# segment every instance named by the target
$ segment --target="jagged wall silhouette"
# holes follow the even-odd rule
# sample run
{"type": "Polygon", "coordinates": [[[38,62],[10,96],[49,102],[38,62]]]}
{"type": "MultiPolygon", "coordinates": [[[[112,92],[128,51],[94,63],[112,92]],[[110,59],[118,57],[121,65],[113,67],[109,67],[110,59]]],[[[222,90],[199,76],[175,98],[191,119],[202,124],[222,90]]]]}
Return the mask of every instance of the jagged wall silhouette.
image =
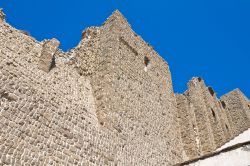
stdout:
{"type": "Polygon", "coordinates": [[[189,83],[189,88],[185,94],[174,95],[171,76],[168,64],[139,36],[134,33],[127,21],[119,11],[115,11],[101,27],[91,27],[84,30],[80,44],[66,53],[59,49],[60,42],[54,39],[38,42],[24,31],[15,29],[5,22],[5,14],[1,10],[0,15],[0,140],[0,164],[21,165],[29,164],[34,165],[160,165],[172,165],[213,151],[249,127],[249,100],[238,90],[226,95],[219,101],[211,88],[207,88],[201,78],[194,78],[189,83]]]}

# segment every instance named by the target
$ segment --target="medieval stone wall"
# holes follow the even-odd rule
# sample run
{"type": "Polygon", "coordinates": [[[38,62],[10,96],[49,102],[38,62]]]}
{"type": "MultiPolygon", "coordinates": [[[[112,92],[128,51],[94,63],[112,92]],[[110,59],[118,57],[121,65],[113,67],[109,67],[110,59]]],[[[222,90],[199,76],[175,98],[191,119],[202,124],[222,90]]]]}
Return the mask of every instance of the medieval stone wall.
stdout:
{"type": "Polygon", "coordinates": [[[15,29],[3,21],[0,30],[0,59],[0,76],[1,82],[0,97],[0,116],[1,120],[0,139],[0,164],[23,165],[27,164],[36,165],[137,165],[170,165],[182,161],[185,155],[180,138],[179,125],[176,120],[177,116],[177,111],[170,73],[167,63],[161,58],[139,37],[134,34],[127,23],[123,24],[125,20],[119,12],[115,12],[102,27],[95,27],[87,29],[83,34],[83,38],[77,47],[65,53],[58,49],[59,43],[56,39],[39,42],[21,31],[15,29]]]}
{"type": "Polygon", "coordinates": [[[232,126],[231,126],[229,121],[230,118],[231,117],[227,116],[225,109],[223,109],[223,108],[220,101],[218,100],[220,99],[215,98],[214,102],[216,102],[215,105],[216,103],[219,115],[221,121],[221,125],[224,133],[225,138],[224,142],[221,143],[220,146],[224,144],[224,143],[229,141],[232,137],[232,126]]]}
{"type": "Polygon", "coordinates": [[[249,123],[250,123],[249,119],[248,118],[249,109],[247,100],[249,100],[239,91],[241,90],[237,89],[233,91],[232,91],[227,94],[226,94],[221,97],[221,101],[223,104],[223,106],[226,111],[228,115],[231,119],[231,126],[233,126],[233,130],[232,132],[235,137],[250,127],[249,123]]]}
{"type": "Polygon", "coordinates": [[[217,105],[217,101],[214,100],[215,92],[214,93],[211,87],[207,88],[204,83],[203,85],[202,83],[203,90],[203,94],[205,102],[206,105],[209,118],[213,133],[214,137],[215,144],[216,148],[220,147],[225,141],[225,137],[223,131],[222,124],[221,126],[222,121],[221,117],[219,113],[220,113],[220,111],[217,105]]]}
{"type": "Polygon", "coordinates": [[[1,86],[0,93],[1,100],[0,101],[0,122],[1,126],[0,131],[0,163],[14,165],[49,165],[114,165],[119,161],[115,161],[114,150],[116,147],[111,144],[119,142],[118,138],[108,131],[100,130],[98,120],[96,114],[92,87],[89,79],[79,75],[74,66],[65,64],[66,59],[60,50],[57,51],[56,66],[47,73],[39,69],[39,64],[43,54],[43,43],[39,43],[30,37],[25,35],[19,31],[14,29],[6,24],[1,24],[0,35],[1,42],[0,63],[0,82],[1,86]]]}
{"type": "Polygon", "coordinates": [[[128,133],[130,146],[134,149],[134,152],[129,152],[129,149],[125,149],[127,153],[131,153],[134,157],[137,149],[146,149],[143,152],[151,165],[156,158],[149,152],[152,151],[158,156],[158,161],[163,158],[162,162],[158,162],[158,165],[170,163],[172,161],[176,161],[182,158],[182,146],[179,138],[178,125],[176,121],[176,105],[172,85],[172,81],[168,65],[153,49],[131,30],[129,26],[124,26],[126,21],[118,13],[116,17],[121,18],[105,24],[105,28],[109,28],[108,31],[114,32],[114,46],[112,50],[113,51],[110,55],[112,59],[110,66],[112,68],[112,72],[111,84],[114,91],[111,99],[113,108],[110,111],[114,110],[115,116],[119,116],[118,123],[121,130],[126,129],[123,134],[128,133]],[[162,151],[165,151],[169,156],[170,161],[162,155],[162,151]],[[140,143],[143,139],[144,144],[140,144],[140,143]],[[171,137],[176,139],[172,140],[171,137]]]}
{"type": "MultiPolygon", "coordinates": [[[[176,105],[172,86],[172,82],[168,66],[162,58],[138,36],[132,31],[126,20],[117,10],[104,24],[103,26],[98,28],[98,36],[90,35],[88,43],[93,43],[93,41],[98,41],[95,50],[99,50],[92,56],[96,57],[94,73],[90,75],[97,107],[97,116],[102,127],[107,128],[118,134],[118,137],[127,138],[120,142],[122,148],[118,150],[121,152],[120,159],[121,163],[128,165],[135,165],[140,164],[144,165],[165,164],[180,161],[184,156],[180,140],[180,134],[178,131],[178,124],[176,121],[176,105]],[[170,155],[166,157],[163,151],[170,155]],[[136,155],[140,152],[140,156],[136,155]],[[152,150],[155,153],[152,155],[152,150]]],[[[87,30],[84,34],[88,33],[87,30]]]]}
{"type": "Polygon", "coordinates": [[[249,125],[250,108],[249,101],[241,92],[237,91],[226,95],[219,101],[211,88],[207,87],[202,79],[194,78],[188,84],[188,90],[183,94],[174,95],[170,70],[168,65],[153,49],[149,44],[145,43],[141,37],[135,34],[125,18],[116,10],[101,27],[90,27],[83,32],[81,41],[76,47],[67,52],[63,52],[59,47],[60,41],[53,39],[39,42],[23,31],[15,29],[5,22],[5,14],[0,10],[0,165],[129,165],[171,165],[212,152],[234,136],[246,129],[249,125]]]}
{"type": "Polygon", "coordinates": [[[216,96],[216,94],[211,87],[207,87],[202,79],[198,77],[195,77],[190,80],[188,84],[188,90],[184,94],[180,94],[176,95],[177,104],[178,110],[179,121],[181,128],[181,133],[183,145],[187,155],[190,159],[207,154],[214,151],[239,134],[246,130],[249,126],[250,119],[249,121],[248,116],[249,110],[248,106],[249,100],[245,97],[243,93],[238,90],[233,91],[223,96],[219,100],[216,96]],[[198,133],[197,137],[195,137],[196,130],[198,133]]]}
{"type": "Polygon", "coordinates": [[[195,114],[194,112],[194,108],[192,103],[190,103],[189,99],[186,95],[182,94],[176,94],[176,98],[178,111],[178,117],[179,123],[181,127],[181,135],[183,146],[184,149],[189,159],[191,159],[201,155],[201,146],[200,141],[195,114]]]}
{"type": "Polygon", "coordinates": [[[199,134],[199,138],[201,147],[200,146],[202,154],[204,154],[212,151],[215,149],[216,145],[214,141],[215,137],[214,139],[212,124],[210,122],[211,116],[211,112],[207,110],[207,106],[204,98],[203,89],[203,82],[204,81],[199,78],[195,78],[188,82],[188,91],[186,91],[186,95],[189,99],[192,104],[193,104],[194,108],[195,115],[199,134]]]}
{"type": "Polygon", "coordinates": [[[248,98],[238,89],[235,90],[238,91],[239,95],[239,97],[241,100],[242,105],[243,109],[247,116],[250,121],[250,102],[248,98]]]}

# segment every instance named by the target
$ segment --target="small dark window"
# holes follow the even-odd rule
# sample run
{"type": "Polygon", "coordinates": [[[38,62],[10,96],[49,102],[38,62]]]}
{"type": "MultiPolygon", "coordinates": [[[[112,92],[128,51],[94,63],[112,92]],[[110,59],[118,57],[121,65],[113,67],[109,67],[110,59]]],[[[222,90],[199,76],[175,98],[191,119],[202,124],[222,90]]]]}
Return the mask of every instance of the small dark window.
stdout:
{"type": "Polygon", "coordinates": [[[215,113],[213,109],[211,109],[211,111],[214,119],[215,117],[216,119],[215,113]]]}
{"type": "Polygon", "coordinates": [[[144,63],[146,67],[147,67],[150,62],[149,58],[146,56],[144,56],[144,63]]]}
{"type": "Polygon", "coordinates": [[[228,126],[226,125],[228,124],[225,125],[227,130],[229,130],[228,126]]]}
{"type": "Polygon", "coordinates": [[[214,96],[215,93],[213,89],[211,88],[213,87],[208,87],[208,89],[211,95],[214,96]]]}
{"type": "Polygon", "coordinates": [[[226,105],[224,101],[221,101],[222,106],[225,110],[226,106],[226,105]]]}
{"type": "Polygon", "coordinates": [[[201,82],[202,80],[202,78],[200,77],[198,77],[198,81],[201,82]]]}
{"type": "Polygon", "coordinates": [[[248,105],[249,110],[250,109],[250,105],[248,105]]]}
{"type": "Polygon", "coordinates": [[[56,67],[55,56],[53,56],[52,58],[51,67],[50,65],[50,70],[56,67]]]}

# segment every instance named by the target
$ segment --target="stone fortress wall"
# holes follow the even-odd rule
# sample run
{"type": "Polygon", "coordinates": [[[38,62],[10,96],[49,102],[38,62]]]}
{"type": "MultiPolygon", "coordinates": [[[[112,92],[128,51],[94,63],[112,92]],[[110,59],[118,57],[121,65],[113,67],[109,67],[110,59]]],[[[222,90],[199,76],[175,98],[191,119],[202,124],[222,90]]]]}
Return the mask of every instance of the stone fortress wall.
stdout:
{"type": "Polygon", "coordinates": [[[110,145],[111,142],[115,144],[120,141],[113,134],[108,131],[100,130],[99,124],[97,119],[92,87],[89,78],[81,77],[72,65],[66,63],[68,59],[62,58],[63,53],[59,50],[55,51],[55,40],[39,43],[32,38],[13,28],[4,22],[0,27],[0,38],[1,42],[0,53],[0,97],[0,163],[10,165],[104,165],[111,165],[115,163],[114,156],[114,147],[110,145]],[[43,71],[47,71],[48,67],[52,65],[54,55],[56,57],[55,62],[55,67],[51,69],[48,73],[43,71]],[[52,52],[48,52],[50,47],[52,52]]]}
{"type": "Polygon", "coordinates": [[[216,94],[211,87],[207,87],[204,82],[200,77],[194,77],[189,81],[188,86],[188,90],[183,94],[176,94],[179,122],[180,120],[182,142],[187,155],[191,159],[213,152],[220,147],[250,127],[250,117],[249,119],[250,108],[249,101],[245,95],[238,89],[236,89],[224,95],[219,99],[216,96],[216,94]]]}
{"type": "Polygon", "coordinates": [[[249,128],[250,123],[249,120],[250,106],[249,101],[246,97],[239,89],[235,89],[235,90],[230,92],[226,94],[221,97],[222,106],[225,111],[227,115],[231,117],[232,135],[234,137],[238,135],[244,131],[249,128]]]}
{"type": "Polygon", "coordinates": [[[169,66],[143,39],[134,33],[127,21],[118,11],[114,12],[101,27],[89,27],[82,33],[82,39],[77,47],[65,52],[59,49],[60,41],[53,39],[39,42],[22,31],[14,28],[5,22],[5,14],[0,10],[0,161],[0,165],[129,165],[171,165],[206,154],[213,151],[249,127],[250,108],[248,99],[238,90],[232,92],[224,96],[219,101],[211,88],[206,86],[203,80],[199,78],[192,79],[188,84],[189,88],[184,94],[174,94],[169,66]]]}

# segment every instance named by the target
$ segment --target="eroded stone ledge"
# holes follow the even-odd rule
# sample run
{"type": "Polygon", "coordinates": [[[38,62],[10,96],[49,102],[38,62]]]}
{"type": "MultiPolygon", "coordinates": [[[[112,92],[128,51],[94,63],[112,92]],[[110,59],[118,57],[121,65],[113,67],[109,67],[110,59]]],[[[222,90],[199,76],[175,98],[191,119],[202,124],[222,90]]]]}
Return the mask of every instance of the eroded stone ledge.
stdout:
{"type": "Polygon", "coordinates": [[[53,67],[54,61],[54,55],[58,49],[58,48],[60,44],[60,42],[56,39],[52,38],[54,39],[49,40],[44,42],[43,47],[39,61],[38,65],[39,69],[40,69],[46,72],[49,72],[52,67],[53,67]]]}

